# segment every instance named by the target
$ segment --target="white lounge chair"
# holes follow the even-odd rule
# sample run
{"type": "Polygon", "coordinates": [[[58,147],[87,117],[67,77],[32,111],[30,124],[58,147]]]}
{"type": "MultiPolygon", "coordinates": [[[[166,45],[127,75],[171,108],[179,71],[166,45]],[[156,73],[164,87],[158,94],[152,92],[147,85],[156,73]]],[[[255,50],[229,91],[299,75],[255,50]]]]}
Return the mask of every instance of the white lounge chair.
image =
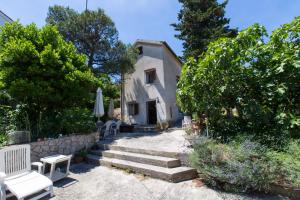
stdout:
{"type": "MultiPolygon", "coordinates": [[[[31,200],[36,200],[50,194],[51,198],[53,195],[53,184],[51,180],[45,176],[35,171],[31,171],[30,154],[30,145],[13,145],[15,146],[6,147],[0,150],[0,199],[5,200],[7,195],[6,194],[7,190],[19,200],[24,200],[24,198],[35,195],[31,200]]],[[[42,164],[37,162],[33,164],[38,166],[40,172],[42,164]]]]}

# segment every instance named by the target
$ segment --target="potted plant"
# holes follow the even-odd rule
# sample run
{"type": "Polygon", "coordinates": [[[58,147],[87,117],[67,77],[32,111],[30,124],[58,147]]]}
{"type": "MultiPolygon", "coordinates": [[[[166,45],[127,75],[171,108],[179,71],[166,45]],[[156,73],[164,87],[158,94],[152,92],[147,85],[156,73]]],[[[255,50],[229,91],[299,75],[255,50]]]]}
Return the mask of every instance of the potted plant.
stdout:
{"type": "Polygon", "coordinates": [[[86,149],[83,149],[79,150],[79,151],[75,153],[74,158],[74,162],[76,163],[80,163],[84,161],[85,161],[86,158],[88,153],[86,149]]]}
{"type": "Polygon", "coordinates": [[[169,127],[169,122],[167,121],[161,121],[163,122],[158,122],[156,126],[157,129],[161,131],[164,131],[168,129],[169,127]]]}

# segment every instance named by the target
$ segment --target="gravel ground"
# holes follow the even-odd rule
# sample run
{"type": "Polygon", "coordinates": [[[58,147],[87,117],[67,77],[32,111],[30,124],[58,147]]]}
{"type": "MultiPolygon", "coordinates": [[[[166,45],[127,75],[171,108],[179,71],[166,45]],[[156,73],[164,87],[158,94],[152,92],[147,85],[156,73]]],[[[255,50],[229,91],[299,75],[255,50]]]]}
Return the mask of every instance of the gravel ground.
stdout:
{"type": "Polygon", "coordinates": [[[129,174],[124,171],[103,167],[102,166],[98,167],[86,164],[78,164],[71,167],[71,173],[69,177],[56,183],[54,188],[55,196],[50,200],[130,200],[228,200],[226,199],[235,200],[283,200],[284,198],[272,196],[262,195],[244,196],[246,195],[236,195],[219,192],[209,188],[196,181],[189,181],[178,183],[171,183],[134,174],[129,174]]]}

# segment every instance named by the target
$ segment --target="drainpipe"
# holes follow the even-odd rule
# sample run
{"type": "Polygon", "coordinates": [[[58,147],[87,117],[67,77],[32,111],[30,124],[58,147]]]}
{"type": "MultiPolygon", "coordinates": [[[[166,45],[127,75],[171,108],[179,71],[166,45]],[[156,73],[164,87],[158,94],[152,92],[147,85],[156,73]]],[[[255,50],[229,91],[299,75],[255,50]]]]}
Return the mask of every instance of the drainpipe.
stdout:
{"type": "Polygon", "coordinates": [[[121,96],[120,101],[121,115],[121,121],[124,121],[124,104],[123,106],[124,99],[124,95],[123,97],[124,93],[124,75],[125,74],[121,73],[121,93],[120,98],[121,96]]]}

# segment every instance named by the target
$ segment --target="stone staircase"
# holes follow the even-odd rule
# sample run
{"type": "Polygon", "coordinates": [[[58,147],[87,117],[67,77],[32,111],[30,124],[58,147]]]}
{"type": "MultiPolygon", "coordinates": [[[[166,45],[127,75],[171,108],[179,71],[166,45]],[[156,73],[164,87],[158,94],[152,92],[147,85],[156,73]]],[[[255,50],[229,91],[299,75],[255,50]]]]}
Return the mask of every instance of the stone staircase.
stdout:
{"type": "Polygon", "coordinates": [[[154,125],[147,125],[149,126],[141,125],[135,125],[134,128],[134,132],[143,132],[152,133],[156,133],[157,131],[156,126],[154,125]]]}
{"type": "Polygon", "coordinates": [[[178,158],[178,154],[173,152],[168,152],[153,150],[142,149],[113,145],[102,144],[98,144],[101,150],[91,150],[87,157],[87,161],[92,164],[119,168],[132,171],[136,173],[143,174],[151,177],[160,179],[172,182],[179,182],[193,179],[197,177],[197,173],[195,169],[188,167],[181,166],[181,162],[178,158]]]}

